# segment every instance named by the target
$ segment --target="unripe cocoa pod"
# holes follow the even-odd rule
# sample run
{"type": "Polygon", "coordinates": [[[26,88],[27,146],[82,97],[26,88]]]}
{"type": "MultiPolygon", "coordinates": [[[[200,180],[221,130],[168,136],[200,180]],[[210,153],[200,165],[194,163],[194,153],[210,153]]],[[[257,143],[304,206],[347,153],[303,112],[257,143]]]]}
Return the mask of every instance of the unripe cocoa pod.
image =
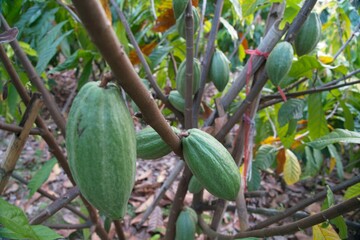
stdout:
{"type": "Polygon", "coordinates": [[[214,52],[211,62],[209,73],[210,82],[211,81],[212,81],[217,89],[221,92],[224,90],[229,80],[229,76],[230,70],[229,65],[229,61],[222,51],[216,49],[214,52]]]}
{"type": "Polygon", "coordinates": [[[315,48],[321,37],[321,22],[317,13],[313,12],[312,12],[304,23],[296,37],[294,42],[295,50],[298,56],[301,56],[309,53],[315,48]]]}
{"type": "MultiPolygon", "coordinates": [[[[181,96],[185,97],[186,83],[186,60],[185,60],[180,64],[176,77],[176,87],[181,96]]],[[[200,82],[201,66],[200,61],[195,58],[194,57],[193,63],[194,67],[193,68],[193,76],[192,91],[192,95],[194,95],[198,90],[200,86],[200,82]]]]}
{"type": "MultiPolygon", "coordinates": [[[[186,22],[185,24],[186,10],[176,21],[176,27],[178,32],[181,37],[186,38],[186,32],[185,34],[186,27],[185,29],[186,22]]],[[[193,18],[193,22],[194,28],[193,26],[194,32],[194,37],[199,27],[200,19],[200,18],[199,14],[195,6],[192,7],[193,18]]]]}

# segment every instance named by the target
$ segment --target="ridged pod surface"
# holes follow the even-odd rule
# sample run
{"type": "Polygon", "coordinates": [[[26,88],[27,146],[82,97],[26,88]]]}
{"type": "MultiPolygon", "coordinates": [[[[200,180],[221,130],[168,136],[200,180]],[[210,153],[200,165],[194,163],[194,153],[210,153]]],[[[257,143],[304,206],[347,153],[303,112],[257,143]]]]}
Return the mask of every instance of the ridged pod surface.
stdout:
{"type": "Polygon", "coordinates": [[[178,110],[183,113],[184,113],[185,109],[185,101],[183,97],[181,95],[177,90],[172,90],[169,94],[168,99],[171,104],[178,110]]]}
{"type": "Polygon", "coordinates": [[[184,158],[192,173],[203,186],[206,189],[212,194],[217,197],[228,200],[235,200],[236,197],[240,188],[241,179],[239,170],[231,155],[225,147],[211,135],[203,131],[194,128],[187,131],[189,135],[182,138],[182,142],[184,158]]]}
{"type": "Polygon", "coordinates": [[[287,75],[291,68],[293,57],[293,50],[292,45],[288,42],[279,42],[274,48],[271,52],[267,59],[266,64],[266,69],[268,76],[270,80],[273,84],[275,86],[279,86],[280,83],[286,75],[287,75]]]}
{"type": "Polygon", "coordinates": [[[197,216],[194,210],[190,208],[186,207],[180,213],[177,219],[176,223],[176,227],[175,240],[194,240],[196,231],[197,216]]]}
{"type": "MultiPolygon", "coordinates": [[[[186,60],[185,60],[180,64],[176,77],[176,87],[178,91],[183,98],[185,97],[185,92],[186,88],[185,83],[186,85],[186,60]]],[[[193,68],[193,75],[192,94],[194,95],[198,90],[200,86],[200,82],[201,66],[200,61],[195,58],[194,57],[193,63],[194,67],[193,68]]]]}
{"type": "Polygon", "coordinates": [[[312,12],[304,23],[296,37],[294,42],[295,50],[298,56],[301,56],[309,53],[315,48],[321,37],[321,22],[317,13],[313,12],[312,12]]]}
{"type": "Polygon", "coordinates": [[[66,145],[69,161],[70,168],[75,181],[84,197],[95,207],[112,219],[121,219],[125,214],[127,210],[127,204],[134,184],[135,176],[136,150],[135,132],[132,119],[121,97],[118,87],[114,84],[110,83],[105,87],[99,87],[99,82],[88,82],[81,89],[76,97],[70,110],[66,128],[66,145]]]}
{"type": "MultiPolygon", "coordinates": [[[[164,156],[170,153],[172,150],[168,144],[166,144],[160,136],[152,127],[149,126],[145,128],[136,133],[136,147],[137,157],[148,160],[152,159],[156,159],[164,156]]],[[[173,127],[172,128],[176,133],[180,132],[179,130],[173,127]]]]}
{"type": "MultiPolygon", "coordinates": [[[[186,12],[183,12],[183,13],[180,17],[176,19],[176,27],[178,32],[181,37],[186,38],[186,31],[185,33],[186,27],[185,29],[186,24],[185,22],[186,12]]],[[[196,8],[197,7],[192,6],[193,19],[194,27],[194,37],[199,27],[200,19],[200,18],[199,14],[196,8]]]]}
{"type": "Polygon", "coordinates": [[[230,70],[229,65],[229,61],[222,51],[216,49],[214,52],[211,62],[209,73],[210,82],[211,81],[212,81],[217,89],[221,92],[224,90],[229,80],[229,76],[230,70]]]}

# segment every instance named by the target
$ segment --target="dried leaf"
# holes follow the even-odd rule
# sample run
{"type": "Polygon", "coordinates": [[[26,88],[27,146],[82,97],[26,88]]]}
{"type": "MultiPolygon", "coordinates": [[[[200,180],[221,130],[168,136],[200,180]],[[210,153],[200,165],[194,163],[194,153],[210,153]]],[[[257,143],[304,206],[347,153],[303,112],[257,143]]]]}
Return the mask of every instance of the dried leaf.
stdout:
{"type": "Polygon", "coordinates": [[[150,206],[154,199],[154,195],[151,195],[147,200],[138,207],[135,211],[137,213],[143,212],[150,206]]]}
{"type": "MultiPolygon", "coordinates": [[[[140,48],[142,53],[146,56],[149,56],[153,50],[157,45],[157,42],[153,41],[155,42],[152,42],[143,46],[140,48]]],[[[129,54],[129,57],[132,64],[135,65],[140,63],[140,60],[135,50],[131,50],[129,54]]]]}
{"type": "Polygon", "coordinates": [[[158,206],[157,205],[149,217],[148,227],[147,231],[150,232],[152,232],[158,228],[162,227],[164,225],[163,220],[161,208],[158,206]]]}
{"type": "Polygon", "coordinates": [[[277,157],[276,155],[277,165],[276,172],[277,174],[281,174],[282,173],[284,169],[284,165],[286,160],[285,151],[285,149],[280,149],[278,152],[277,157]]]}

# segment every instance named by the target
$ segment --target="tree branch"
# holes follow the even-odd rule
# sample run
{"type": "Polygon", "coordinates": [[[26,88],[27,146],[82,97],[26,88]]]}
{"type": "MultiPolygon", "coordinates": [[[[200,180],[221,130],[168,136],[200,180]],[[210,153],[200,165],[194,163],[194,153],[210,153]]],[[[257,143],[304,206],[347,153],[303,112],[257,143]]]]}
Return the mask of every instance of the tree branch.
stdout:
{"type": "MultiPolygon", "coordinates": [[[[1,121],[0,124],[0,129],[8,131],[15,133],[20,133],[23,129],[24,128],[13,124],[8,124],[1,121]]],[[[32,128],[29,133],[31,135],[40,135],[40,136],[44,135],[44,132],[39,128],[32,128]]]]}

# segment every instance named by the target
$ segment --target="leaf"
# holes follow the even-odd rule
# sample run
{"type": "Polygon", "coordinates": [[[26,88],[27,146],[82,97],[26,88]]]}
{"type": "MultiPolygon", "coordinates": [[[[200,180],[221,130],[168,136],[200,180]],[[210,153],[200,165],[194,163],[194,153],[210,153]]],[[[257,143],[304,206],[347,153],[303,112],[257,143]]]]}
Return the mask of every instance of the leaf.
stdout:
{"type": "Polygon", "coordinates": [[[252,165],[251,174],[251,178],[247,178],[247,187],[248,191],[255,191],[259,189],[261,182],[261,176],[260,171],[256,163],[254,162],[252,165]]]}
{"type": "Polygon", "coordinates": [[[151,61],[151,68],[155,68],[157,66],[162,62],[164,58],[168,56],[169,53],[173,48],[169,46],[159,46],[150,54],[149,58],[151,61]]]}
{"type": "Polygon", "coordinates": [[[339,216],[330,220],[330,222],[338,228],[340,237],[342,239],[347,239],[348,237],[348,232],[346,223],[343,216],[339,216]]]}
{"type": "Polygon", "coordinates": [[[278,112],[278,122],[280,126],[281,127],[282,127],[287,124],[290,120],[294,119],[298,120],[302,118],[303,117],[304,101],[299,99],[290,99],[284,103],[280,108],[278,112]]]}
{"type": "Polygon", "coordinates": [[[336,168],[338,176],[342,179],[344,177],[344,173],[342,161],[341,157],[337,151],[336,147],[335,146],[331,144],[332,145],[328,145],[327,147],[330,153],[331,157],[335,159],[336,161],[336,168]]]}
{"type": "Polygon", "coordinates": [[[285,158],[286,158],[284,166],[284,172],[283,170],[284,175],[285,176],[283,176],[286,183],[286,184],[291,185],[299,181],[301,173],[301,168],[298,160],[296,156],[291,150],[287,149],[285,151],[285,158]]]}
{"type": "Polygon", "coordinates": [[[323,203],[321,209],[321,210],[325,210],[331,207],[335,204],[335,201],[333,193],[329,186],[327,184],[327,193],[326,198],[323,203]]]}
{"type": "Polygon", "coordinates": [[[239,19],[242,19],[242,15],[241,8],[239,0],[230,0],[230,1],[232,4],[237,15],[239,19]]]}
{"type": "Polygon", "coordinates": [[[327,127],[327,122],[325,116],[325,115],[321,101],[321,93],[317,93],[315,94],[310,94],[308,98],[308,128],[310,133],[309,134],[311,138],[312,139],[316,139],[328,133],[329,131],[327,127]]]}
{"type": "Polygon", "coordinates": [[[360,144],[360,133],[343,129],[335,129],[335,130],[328,134],[311,142],[308,142],[307,145],[320,150],[331,144],[340,142],[353,143],[360,144]]]}
{"type": "Polygon", "coordinates": [[[32,48],[31,47],[28,43],[20,41],[19,40],[19,44],[23,51],[28,55],[33,57],[37,57],[38,56],[36,50],[35,50],[32,48]]]}
{"type": "Polygon", "coordinates": [[[314,151],[314,154],[309,146],[305,146],[305,155],[307,160],[306,163],[305,171],[305,175],[310,176],[315,176],[320,171],[322,163],[323,163],[323,159],[322,155],[320,151],[316,149],[312,150],[314,151]]]}
{"type": "Polygon", "coordinates": [[[266,1],[262,0],[258,0],[254,1],[250,0],[242,0],[241,3],[242,9],[242,13],[243,17],[245,17],[249,15],[254,14],[255,11],[257,6],[262,4],[266,1]]]}
{"type": "Polygon", "coordinates": [[[30,190],[29,197],[30,199],[33,195],[41,186],[48,178],[53,168],[57,161],[56,158],[51,158],[53,159],[48,160],[42,167],[32,178],[29,182],[28,186],[30,190]]]}
{"type": "Polygon", "coordinates": [[[24,239],[31,239],[40,240],[40,239],[35,233],[30,226],[27,218],[23,211],[19,208],[10,204],[1,198],[0,199],[0,224],[5,228],[14,233],[18,236],[20,236],[24,239]]]}
{"type": "Polygon", "coordinates": [[[256,165],[260,170],[265,170],[269,168],[273,163],[275,159],[276,148],[270,145],[261,145],[259,149],[256,154],[254,164],[252,165],[256,165]]]}
{"type": "Polygon", "coordinates": [[[285,149],[283,148],[279,150],[276,157],[277,163],[276,173],[279,174],[281,174],[283,172],[285,163],[286,162],[285,149]]]}
{"type": "Polygon", "coordinates": [[[82,58],[84,62],[86,62],[90,59],[92,59],[94,55],[91,51],[79,49],[79,50],[76,51],[62,63],[57,66],[49,71],[48,73],[60,72],[66,70],[77,68],[79,65],[79,59],[82,58]]]}
{"type": "Polygon", "coordinates": [[[318,60],[317,60],[315,56],[310,56],[307,55],[300,57],[297,61],[293,61],[291,68],[288,74],[288,76],[296,78],[303,77],[313,78],[312,77],[312,72],[314,69],[318,69],[322,67],[318,60]]]}
{"type": "Polygon", "coordinates": [[[92,72],[92,67],[93,57],[86,62],[82,72],[79,79],[77,87],[78,90],[88,81],[90,76],[92,72]]]}
{"type": "Polygon", "coordinates": [[[71,30],[63,34],[57,38],[57,37],[61,32],[61,30],[62,26],[68,21],[65,21],[58,24],[48,32],[45,36],[38,44],[39,48],[37,49],[38,55],[38,61],[36,67],[36,72],[40,75],[45,69],[50,61],[56,53],[57,51],[57,47],[63,39],[69,35],[73,30],[71,30]]]}
{"type": "MultiPolygon", "coordinates": [[[[145,45],[140,48],[143,55],[148,56],[152,53],[153,49],[157,46],[158,43],[155,41],[154,41],[150,43],[145,45]]],[[[135,50],[131,50],[129,54],[129,57],[132,64],[135,65],[140,63],[140,60],[135,50]]]]}
{"type": "Polygon", "coordinates": [[[64,237],[58,234],[54,231],[48,227],[41,225],[35,225],[30,227],[32,228],[32,229],[41,240],[50,240],[62,238],[64,237]]]}
{"type": "Polygon", "coordinates": [[[348,130],[353,131],[354,129],[354,119],[349,109],[344,100],[340,100],[340,105],[343,111],[344,119],[345,117],[344,127],[348,130]]]}
{"type": "Polygon", "coordinates": [[[322,226],[322,224],[317,224],[312,227],[313,233],[313,239],[316,240],[336,240],[341,238],[339,236],[333,228],[332,225],[329,224],[325,227],[322,226]]]}
{"type": "Polygon", "coordinates": [[[290,122],[282,127],[280,127],[276,130],[278,130],[278,134],[282,143],[283,144],[285,148],[290,148],[292,145],[295,139],[296,133],[296,120],[292,119],[294,120],[290,120],[290,122]]]}
{"type": "Polygon", "coordinates": [[[347,189],[344,195],[344,199],[347,200],[360,195],[360,183],[358,183],[352,186],[347,189]]]}
{"type": "Polygon", "coordinates": [[[232,40],[234,41],[238,39],[238,34],[234,27],[225,19],[221,17],[220,20],[220,21],[224,26],[231,37],[232,40]]]}

